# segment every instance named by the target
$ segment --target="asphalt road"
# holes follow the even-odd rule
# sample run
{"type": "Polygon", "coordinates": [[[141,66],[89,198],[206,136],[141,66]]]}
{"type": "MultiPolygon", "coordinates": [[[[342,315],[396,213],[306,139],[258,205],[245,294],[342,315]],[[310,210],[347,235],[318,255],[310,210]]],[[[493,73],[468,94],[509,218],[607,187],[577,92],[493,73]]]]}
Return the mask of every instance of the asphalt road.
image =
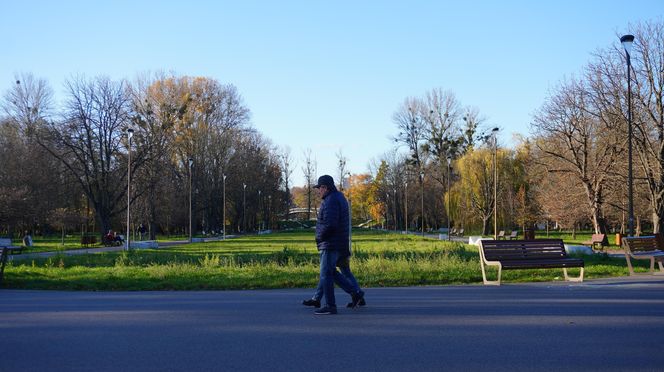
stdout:
{"type": "MultiPolygon", "coordinates": [[[[367,307],[354,310],[342,308],[335,316],[314,316],[311,309],[299,304],[313,291],[303,289],[239,291],[155,292],[77,292],[0,290],[0,371],[175,371],[204,370],[227,371],[500,371],[543,370],[664,371],[664,276],[589,281],[577,284],[559,283],[509,284],[498,287],[473,285],[461,286],[366,289],[367,307]]],[[[338,303],[345,303],[348,296],[337,290],[338,303]]]]}

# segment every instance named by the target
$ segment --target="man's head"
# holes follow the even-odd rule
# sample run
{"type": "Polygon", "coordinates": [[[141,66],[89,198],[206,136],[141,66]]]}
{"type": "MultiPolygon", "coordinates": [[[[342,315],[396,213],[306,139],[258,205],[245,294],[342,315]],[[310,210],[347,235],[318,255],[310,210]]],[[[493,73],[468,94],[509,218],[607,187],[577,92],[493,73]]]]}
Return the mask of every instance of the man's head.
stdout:
{"type": "Polygon", "coordinates": [[[319,195],[323,198],[326,194],[335,189],[335,186],[334,181],[332,177],[328,175],[324,175],[320,177],[319,178],[317,184],[313,187],[319,190],[319,195]]]}

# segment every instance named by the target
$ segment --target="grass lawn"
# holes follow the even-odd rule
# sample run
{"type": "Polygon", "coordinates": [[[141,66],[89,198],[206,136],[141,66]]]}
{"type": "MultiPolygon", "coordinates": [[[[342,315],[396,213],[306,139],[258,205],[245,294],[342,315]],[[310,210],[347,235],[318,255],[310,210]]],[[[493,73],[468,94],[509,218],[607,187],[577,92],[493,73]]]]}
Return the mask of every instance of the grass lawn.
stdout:
{"type": "MultiPolygon", "coordinates": [[[[49,259],[31,260],[18,260],[8,263],[2,287],[11,288],[83,290],[170,290],[314,287],[318,279],[318,253],[315,247],[313,232],[309,230],[237,238],[224,241],[190,244],[154,250],[143,250],[70,256],[58,255],[49,259]]],[[[477,247],[459,243],[428,239],[417,236],[373,231],[354,231],[354,253],[351,267],[363,287],[462,284],[477,284],[482,282],[477,247]]],[[[628,275],[625,260],[600,254],[584,258],[586,265],[586,278],[593,278],[628,275]]],[[[504,282],[543,281],[562,280],[562,269],[526,270],[503,271],[504,282]]],[[[638,270],[645,271],[645,263],[638,270]]],[[[571,269],[571,276],[579,271],[571,269]]]]}

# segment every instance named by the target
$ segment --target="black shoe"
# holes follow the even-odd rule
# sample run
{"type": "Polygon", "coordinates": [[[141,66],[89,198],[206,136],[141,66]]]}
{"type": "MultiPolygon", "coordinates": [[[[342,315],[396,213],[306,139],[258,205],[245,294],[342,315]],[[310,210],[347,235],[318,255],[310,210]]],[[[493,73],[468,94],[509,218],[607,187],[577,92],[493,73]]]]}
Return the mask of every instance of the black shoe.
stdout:
{"type": "Polygon", "coordinates": [[[303,300],[302,303],[305,306],[309,306],[317,308],[320,308],[321,306],[320,300],[312,299],[306,299],[308,300],[303,300]]]}
{"type": "Polygon", "coordinates": [[[328,315],[337,314],[337,309],[336,307],[326,306],[322,308],[315,311],[314,312],[315,315],[328,315]]]}
{"type": "Polygon", "coordinates": [[[359,293],[353,294],[351,295],[352,299],[352,302],[347,305],[347,307],[354,308],[359,305],[362,306],[366,305],[366,303],[364,300],[364,292],[362,291],[357,292],[359,293]]]}
{"type": "MultiPolygon", "coordinates": [[[[356,306],[361,306],[359,307],[366,306],[366,303],[364,298],[362,298],[357,304],[356,306]]],[[[348,302],[346,306],[348,308],[354,308],[353,302],[348,302]]]]}

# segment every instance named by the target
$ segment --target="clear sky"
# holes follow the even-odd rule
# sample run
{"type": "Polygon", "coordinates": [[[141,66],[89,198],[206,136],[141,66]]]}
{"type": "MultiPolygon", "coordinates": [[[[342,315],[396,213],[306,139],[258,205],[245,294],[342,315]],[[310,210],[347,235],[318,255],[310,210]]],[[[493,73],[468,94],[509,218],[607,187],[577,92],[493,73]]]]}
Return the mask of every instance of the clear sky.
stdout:
{"type": "Polygon", "coordinates": [[[528,135],[532,113],[542,104],[548,90],[564,78],[579,73],[597,49],[617,44],[619,35],[630,32],[629,23],[662,19],[664,12],[663,0],[599,1],[582,0],[534,1],[287,1],[195,1],[55,1],[0,1],[0,32],[3,52],[0,56],[0,92],[11,88],[16,73],[27,72],[48,80],[61,100],[63,81],[77,74],[132,79],[140,73],[162,71],[184,75],[209,77],[237,86],[252,114],[252,124],[276,145],[289,145],[297,163],[292,182],[302,184],[303,150],[310,148],[317,161],[319,174],[336,174],[336,153],[342,149],[352,173],[366,172],[368,162],[393,148],[391,137],[397,132],[391,118],[406,97],[423,96],[429,89],[440,88],[454,92],[464,106],[475,106],[487,120],[487,125],[501,127],[500,142],[509,147],[513,133],[528,135]]]}

